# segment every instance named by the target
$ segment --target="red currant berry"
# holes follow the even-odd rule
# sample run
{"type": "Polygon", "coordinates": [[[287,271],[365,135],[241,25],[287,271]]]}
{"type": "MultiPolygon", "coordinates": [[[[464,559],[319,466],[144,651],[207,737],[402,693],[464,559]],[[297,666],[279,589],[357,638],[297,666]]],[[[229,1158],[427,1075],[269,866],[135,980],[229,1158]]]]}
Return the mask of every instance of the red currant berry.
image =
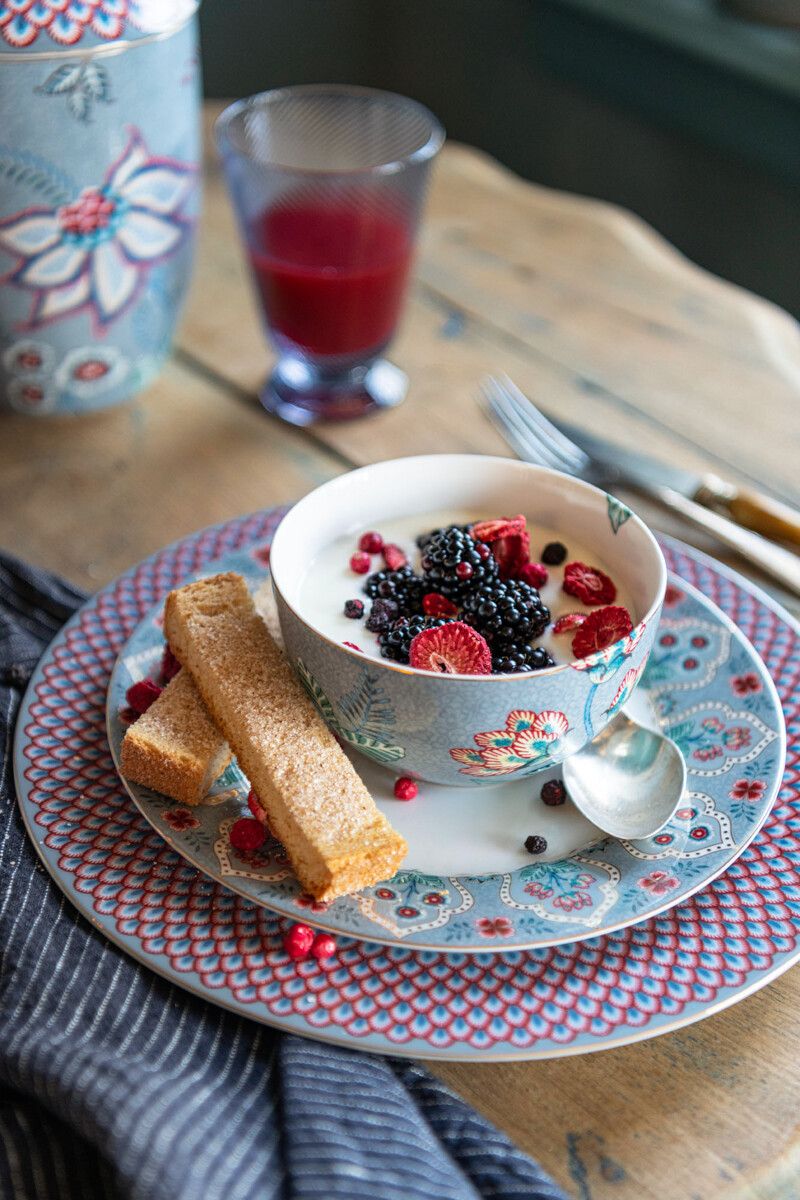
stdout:
{"type": "Polygon", "coordinates": [[[400,777],[395,781],[394,788],[394,794],[397,799],[407,801],[414,799],[418,793],[418,787],[415,781],[408,777],[400,777]]]}

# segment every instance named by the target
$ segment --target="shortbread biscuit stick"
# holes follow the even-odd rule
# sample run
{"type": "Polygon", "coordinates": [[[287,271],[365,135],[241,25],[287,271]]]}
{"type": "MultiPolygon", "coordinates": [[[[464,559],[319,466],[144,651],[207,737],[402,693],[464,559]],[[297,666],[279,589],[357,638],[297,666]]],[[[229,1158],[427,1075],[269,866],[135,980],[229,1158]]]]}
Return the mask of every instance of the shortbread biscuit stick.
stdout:
{"type": "MultiPolygon", "coordinates": [[[[133,782],[146,786],[182,803],[197,804],[202,802],[216,778],[227,765],[231,757],[227,744],[216,729],[188,672],[181,671],[182,683],[168,686],[147,712],[147,721],[140,718],[128,729],[123,742],[121,762],[122,773],[133,782]]],[[[254,603],[276,643],[282,648],[282,639],[271,582],[268,577],[253,596],[254,603]]]]}
{"type": "Polygon", "coordinates": [[[165,606],[165,634],[175,655],[192,676],[208,710],[260,798],[274,833],[283,843],[303,887],[318,900],[326,901],[391,877],[407,851],[407,845],[378,810],[366,788],[309,699],[255,610],[242,576],[228,572],[171,592],[165,606]]]}
{"type": "Polygon", "coordinates": [[[230,750],[206,710],[189,672],[181,670],[169,683],[147,711],[128,728],[123,739],[120,764],[122,773],[130,780],[162,793],[182,803],[193,805],[201,803],[214,782],[230,761],[230,750]]]}

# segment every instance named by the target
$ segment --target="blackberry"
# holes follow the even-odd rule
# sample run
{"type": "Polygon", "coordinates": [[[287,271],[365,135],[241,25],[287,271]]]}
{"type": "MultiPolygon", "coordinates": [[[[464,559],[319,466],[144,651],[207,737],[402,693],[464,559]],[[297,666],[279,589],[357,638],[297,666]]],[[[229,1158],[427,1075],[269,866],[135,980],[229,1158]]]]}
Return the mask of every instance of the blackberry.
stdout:
{"type": "Polygon", "coordinates": [[[394,600],[378,597],[373,601],[370,612],[366,622],[366,627],[370,632],[381,633],[388,630],[398,618],[399,614],[398,604],[394,600]]]}
{"type": "Polygon", "coordinates": [[[568,551],[566,547],[560,542],[551,542],[544,546],[541,555],[541,561],[548,565],[560,565],[566,559],[568,551]]]}
{"type": "Polygon", "coordinates": [[[493,674],[505,674],[518,673],[539,670],[555,665],[554,659],[544,647],[513,646],[504,649],[493,656],[493,674]]]}
{"type": "Polygon", "coordinates": [[[525,840],[525,849],[532,854],[540,854],[545,852],[547,848],[547,842],[545,838],[540,835],[530,835],[525,840]]]}
{"type": "Polygon", "coordinates": [[[416,538],[416,544],[420,550],[424,550],[425,548],[432,539],[442,534],[457,531],[464,533],[469,533],[470,525],[453,525],[441,528],[438,528],[422,534],[416,538]]]}
{"type": "Polygon", "coordinates": [[[426,592],[437,592],[458,603],[469,592],[491,585],[498,577],[498,564],[486,546],[475,541],[469,534],[459,527],[452,527],[434,534],[425,546],[421,562],[426,592]]]}
{"type": "Polygon", "coordinates": [[[416,635],[426,629],[436,628],[448,623],[446,619],[416,615],[396,621],[390,629],[380,634],[378,638],[382,657],[405,664],[409,663],[409,652],[411,643],[416,635]]]}
{"type": "Polygon", "coordinates": [[[541,634],[550,620],[550,613],[536,589],[521,581],[508,581],[504,583],[497,580],[490,585],[468,592],[463,599],[463,620],[478,630],[496,653],[513,648],[519,648],[541,634]]]}
{"type": "Polygon", "coordinates": [[[344,615],[351,619],[359,619],[363,616],[364,610],[364,603],[359,599],[351,599],[344,602],[344,615]]]}
{"type": "Polygon", "coordinates": [[[544,783],[540,791],[541,798],[545,805],[550,806],[560,806],[565,802],[567,793],[564,785],[562,781],[558,779],[551,779],[544,783]]]}
{"type": "Polygon", "coordinates": [[[422,579],[415,575],[411,567],[407,565],[396,570],[384,569],[369,576],[364,586],[364,591],[370,598],[392,600],[397,604],[399,616],[410,616],[422,613],[422,597],[427,590],[422,579]]]}

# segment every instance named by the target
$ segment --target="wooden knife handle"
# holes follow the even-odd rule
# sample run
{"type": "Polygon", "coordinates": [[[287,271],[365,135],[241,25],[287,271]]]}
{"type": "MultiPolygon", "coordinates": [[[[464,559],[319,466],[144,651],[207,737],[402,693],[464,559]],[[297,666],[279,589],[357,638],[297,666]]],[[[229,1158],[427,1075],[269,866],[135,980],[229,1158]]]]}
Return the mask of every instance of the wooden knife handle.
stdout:
{"type": "Polygon", "coordinates": [[[773,540],[784,541],[800,546],[800,511],[765,494],[709,476],[704,479],[695,499],[708,506],[723,511],[738,524],[755,531],[773,540]]]}

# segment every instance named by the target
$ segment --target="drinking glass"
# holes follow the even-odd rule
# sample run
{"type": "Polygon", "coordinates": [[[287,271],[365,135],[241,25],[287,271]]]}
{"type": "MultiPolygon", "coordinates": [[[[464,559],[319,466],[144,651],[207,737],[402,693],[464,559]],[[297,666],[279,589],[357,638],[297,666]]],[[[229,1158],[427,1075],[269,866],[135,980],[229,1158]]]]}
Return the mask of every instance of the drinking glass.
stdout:
{"type": "Polygon", "coordinates": [[[444,131],[434,116],[416,101],[394,94],[360,87],[313,85],[275,89],[237,102],[225,110],[217,122],[218,145],[248,255],[267,330],[279,358],[260,395],[263,407],[290,422],[305,426],[318,420],[347,419],[402,402],[407,385],[404,374],[381,357],[394,335],[404,297],[430,164],[444,142],[444,131]]]}

